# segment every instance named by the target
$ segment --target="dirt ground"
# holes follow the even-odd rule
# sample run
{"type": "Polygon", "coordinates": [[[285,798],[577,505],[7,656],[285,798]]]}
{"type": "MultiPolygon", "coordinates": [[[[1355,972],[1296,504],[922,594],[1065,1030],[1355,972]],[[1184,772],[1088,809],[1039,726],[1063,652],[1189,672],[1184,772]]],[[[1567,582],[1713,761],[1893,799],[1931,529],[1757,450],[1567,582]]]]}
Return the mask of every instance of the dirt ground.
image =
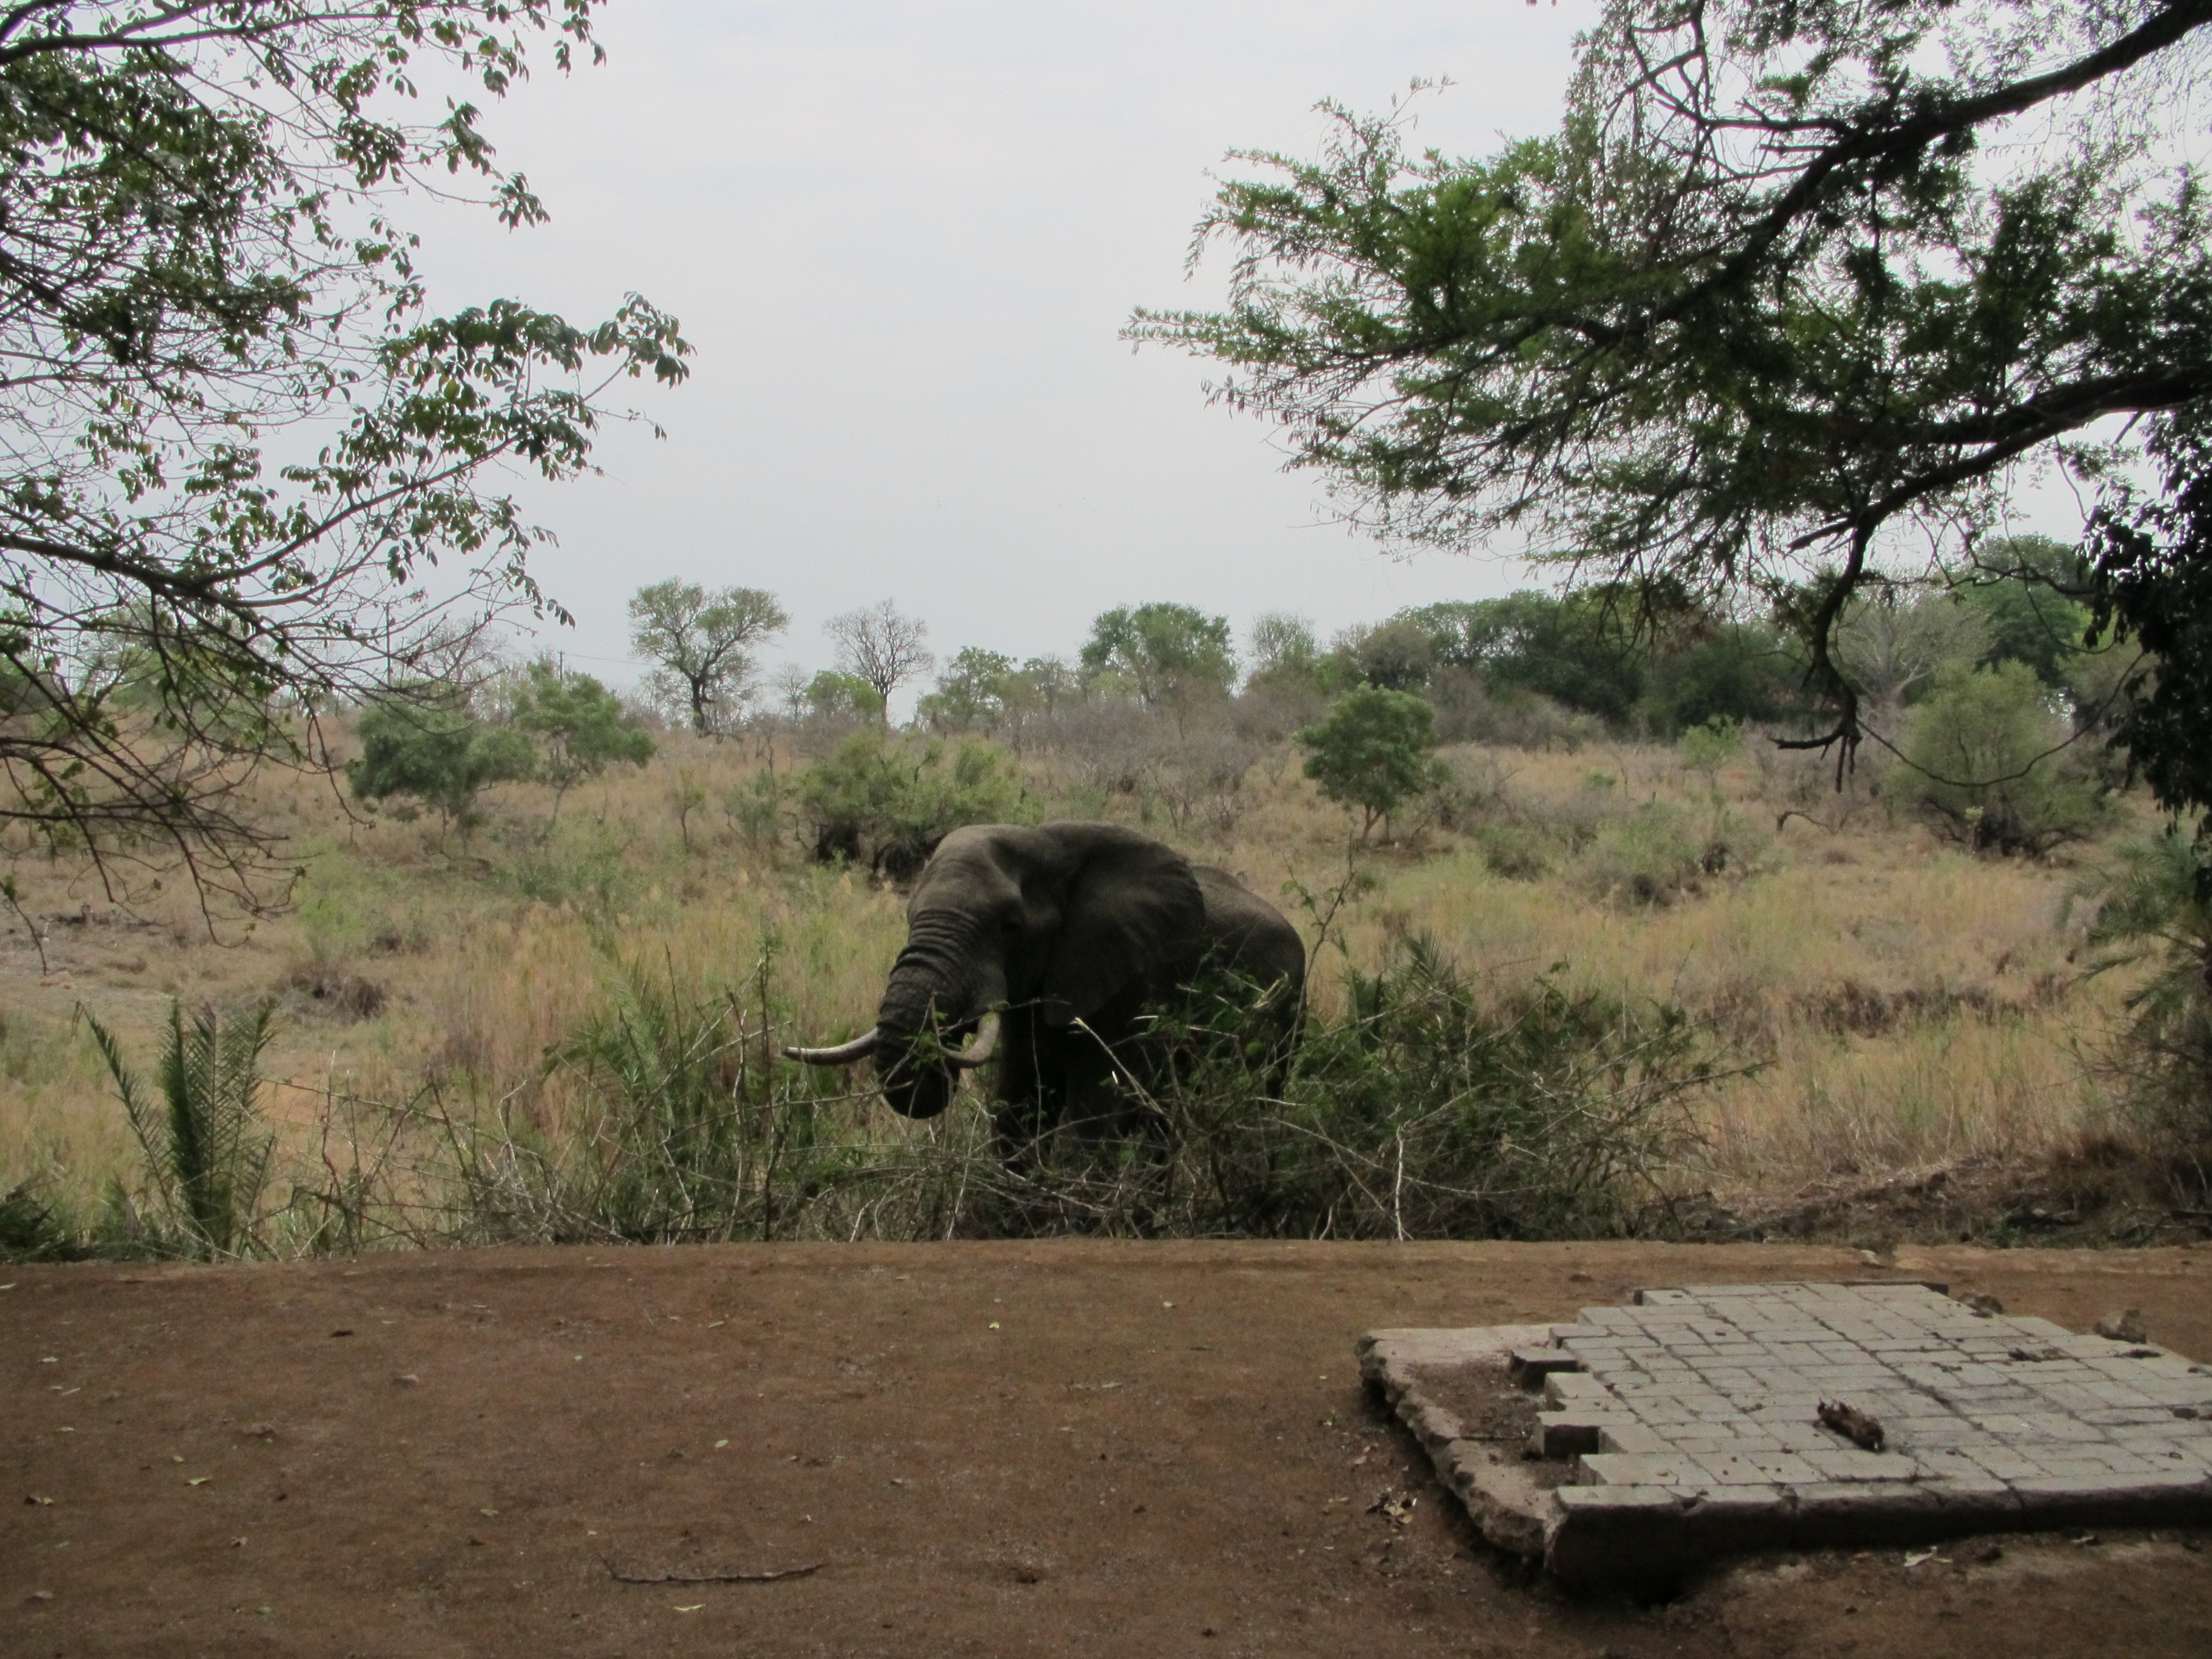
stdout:
{"type": "MultiPolygon", "coordinates": [[[[1656,1655],[2191,1656],[2212,1651],[2212,1534],[2161,1532],[1963,1541],[1915,1565],[1901,1551],[1774,1555],[1716,1569],[1664,1607],[1568,1601],[1485,1551],[1429,1480],[1416,1449],[1358,1386],[1351,1344],[1373,1326],[1548,1322],[1650,1283],[1869,1275],[1854,1252],[1813,1247],[1049,1243],[468,1252],[252,1267],[15,1267],[0,1279],[0,1655],[1515,1655],[1637,1659],[1656,1655]],[[773,1581],[632,1583],[620,1578],[794,1571],[773,1581]],[[1402,1526],[1376,1504],[1419,1498],[1402,1526]]],[[[2212,1357],[2212,1249],[2080,1253],[1907,1249],[1896,1266],[2076,1327],[2135,1305],[2155,1340],[2212,1357]]]]}

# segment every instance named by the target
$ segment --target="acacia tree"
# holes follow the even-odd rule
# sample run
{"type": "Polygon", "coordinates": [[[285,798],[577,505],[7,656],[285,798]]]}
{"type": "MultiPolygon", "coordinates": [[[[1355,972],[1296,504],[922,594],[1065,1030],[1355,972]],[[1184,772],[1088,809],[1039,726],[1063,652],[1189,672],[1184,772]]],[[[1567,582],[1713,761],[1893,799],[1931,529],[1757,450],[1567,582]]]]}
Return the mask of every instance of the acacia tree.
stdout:
{"type": "Polygon", "coordinates": [[[824,625],[824,632],[835,645],[839,669],[867,683],[880,701],[880,717],[888,726],[890,697],[897,686],[933,669],[936,659],[926,647],[927,623],[899,612],[891,600],[885,599],[872,606],[854,610],[834,617],[824,625]]]}
{"type": "Polygon", "coordinates": [[[743,700],[756,673],[755,649],[788,626],[788,617],[773,594],[759,589],[734,586],[710,592],[699,585],[672,579],[640,589],[629,604],[634,650],[657,665],[647,679],[648,689],[665,704],[684,709],[699,736],[714,733],[727,712],[743,700]]]}
{"type": "Polygon", "coordinates": [[[609,320],[585,327],[506,299],[439,316],[427,307],[416,239],[395,216],[414,189],[468,193],[516,228],[546,216],[520,174],[499,170],[472,102],[409,119],[420,79],[455,72],[497,98],[524,73],[529,38],[550,39],[557,68],[593,44],[587,0],[32,0],[0,15],[0,817],[91,848],[107,875],[115,848],[166,842],[208,884],[258,896],[276,834],[240,805],[240,787],[263,762],[325,764],[314,710],[414,678],[446,616],[517,605],[566,620],[525,567],[539,532],[483,473],[504,461],[562,480],[585,470],[609,387],[624,375],[679,380],[688,350],[673,320],[633,295],[609,320]]]}
{"type": "Polygon", "coordinates": [[[1416,620],[1400,615],[1376,624],[1358,624],[1340,633],[1333,643],[1332,654],[1347,666],[1360,683],[1394,690],[1417,691],[1427,684],[1437,663],[1437,653],[1429,630],[1416,620]]]}
{"type": "MultiPolygon", "coordinates": [[[[1788,599],[1834,724],[1811,742],[1850,750],[1860,735],[1857,690],[1830,647],[1835,622],[1897,536],[1925,532],[1959,554],[2002,520],[2009,469],[2041,457],[2097,483],[2128,458],[2106,417],[2145,414],[2169,509],[2124,495],[2112,504],[2104,563],[2108,609],[2138,628],[2154,620],[2148,590],[2185,591],[2206,550],[2175,518],[2212,392],[2212,263],[2204,197],[2178,155],[2212,0],[2105,0],[2079,5],[1772,0],[1613,0],[1583,41],[1562,129],[1473,161],[1408,150],[1401,114],[1364,118],[1331,106],[1335,132],[1318,160],[1243,153],[1273,177],[1225,185],[1199,230],[1237,253],[1227,311],[1137,313],[1130,332],[1220,361],[1213,397],[1280,423],[1297,465],[1322,470],[1351,516],[1409,542],[1466,549],[1503,532],[1607,576],[1697,595],[1747,580],[1788,599]]],[[[2181,726],[2181,716],[2122,727],[2140,757],[2181,726]]],[[[2161,687],[2212,684],[2209,653],[2174,663],[2161,687]]],[[[2212,629],[2202,629],[2165,647],[2206,653],[2212,629]]]]}
{"type": "Polygon", "coordinates": [[[1082,690],[1079,676],[1063,659],[1054,653],[1026,659],[1019,669],[1015,689],[1019,700],[1050,718],[1056,714],[1062,704],[1079,699],[1082,690]]]}

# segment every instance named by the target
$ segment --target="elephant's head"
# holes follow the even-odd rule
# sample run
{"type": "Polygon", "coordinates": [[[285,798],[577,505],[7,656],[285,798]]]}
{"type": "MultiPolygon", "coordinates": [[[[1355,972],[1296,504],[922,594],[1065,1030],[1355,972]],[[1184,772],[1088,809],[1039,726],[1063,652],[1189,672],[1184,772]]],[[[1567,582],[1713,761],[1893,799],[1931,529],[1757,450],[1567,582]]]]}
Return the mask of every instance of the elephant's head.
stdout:
{"type": "Polygon", "coordinates": [[[908,905],[909,935],[892,969],[873,1030],[836,1049],[788,1049],[793,1057],[822,1064],[848,1064],[872,1054],[885,1098],[905,1115],[927,1119],[946,1109],[959,1070],[984,1064],[996,1048],[1002,1010],[1020,1009],[1048,1027],[1088,1018],[1130,983],[1190,956],[1202,935],[1206,905],[1198,883],[1184,859],[1158,842],[1117,825],[1063,823],[1035,829],[991,824],[959,829],[946,837],[922,873],[908,905]]]}

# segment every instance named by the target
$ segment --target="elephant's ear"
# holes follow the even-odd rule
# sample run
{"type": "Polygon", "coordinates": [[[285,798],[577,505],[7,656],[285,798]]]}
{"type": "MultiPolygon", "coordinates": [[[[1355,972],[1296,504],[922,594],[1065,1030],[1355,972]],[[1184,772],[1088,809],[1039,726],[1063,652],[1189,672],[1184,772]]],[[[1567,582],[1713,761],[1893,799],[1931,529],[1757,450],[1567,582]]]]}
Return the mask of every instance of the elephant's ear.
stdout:
{"type": "Polygon", "coordinates": [[[1048,1024],[1064,1025],[1075,1018],[1089,1018],[1134,978],[1194,950],[1201,936],[1206,911],[1202,892],[1187,860],[1161,843],[1117,825],[1074,825],[1048,829],[1080,860],[1065,899],[1061,926],[1045,973],[1042,1012],[1048,1024]]]}

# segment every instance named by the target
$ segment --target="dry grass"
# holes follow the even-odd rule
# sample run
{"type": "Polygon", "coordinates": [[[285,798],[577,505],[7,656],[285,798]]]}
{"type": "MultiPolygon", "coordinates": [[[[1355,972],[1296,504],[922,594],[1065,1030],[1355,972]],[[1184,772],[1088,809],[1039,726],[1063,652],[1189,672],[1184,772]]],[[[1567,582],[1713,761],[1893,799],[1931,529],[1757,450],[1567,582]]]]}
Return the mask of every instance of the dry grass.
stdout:
{"type": "MultiPolygon", "coordinates": [[[[1974,1157],[2033,1162],[2101,1126],[2107,1109],[2078,1056],[2112,1021],[2120,986],[2077,979],[2063,902],[2078,869],[1963,856],[1856,796],[1814,802],[1832,830],[1778,813],[1808,799],[1803,770],[1752,757],[1710,783],[1664,750],[1610,745],[1568,755],[1463,750],[1452,757],[1483,797],[1453,829],[1415,828],[1359,860],[1372,884],[1337,919],[1347,958],[1324,952],[1313,994],[1324,1011],[1341,1006],[1340,960],[1372,969],[1399,939],[1425,934],[1502,994],[1534,976],[1688,1010],[1756,1066],[1712,1088],[1698,1107],[1706,1148],[1684,1183],[1765,1190],[1974,1157]],[[1656,813],[1696,842],[1726,842],[1725,864],[1652,904],[1599,878],[1590,848],[1636,816],[1656,813]],[[1525,880],[1492,873],[1484,825],[1548,848],[1545,873],[1525,880]]],[[[281,999],[271,1109],[302,1153],[334,1094],[400,1103],[434,1085],[448,1097],[506,1104],[549,1130],[576,1111],[576,1079],[547,1060],[631,971],[758,1001],[764,963],[770,1003],[810,1038],[836,1039],[866,1024],[902,932],[901,895],[747,844],[724,802],[765,760],[750,742],[707,743],[674,733],[653,763],[573,791],[555,828],[545,790],[508,785],[492,796],[485,830],[440,842],[430,823],[354,814],[321,781],[275,778],[261,784],[267,816],[293,831],[304,873],[291,914],[255,925],[223,920],[212,939],[189,894],[173,885],[112,906],[88,870],[14,850],[26,908],[48,926],[46,974],[18,926],[0,951],[9,1019],[0,1043],[0,1193],[24,1179],[79,1208],[131,1165],[122,1117],[72,1015],[82,1002],[143,1054],[169,1000],[281,999]],[[382,997],[368,1018],[313,989],[360,982],[382,997]]],[[[1273,895],[1296,881],[1317,896],[1345,878],[1346,818],[1274,755],[1176,840],[1273,895]]],[[[1074,764],[1034,756],[1024,763],[1049,816],[1056,788],[1097,811],[1074,764]]],[[[1135,818],[1133,801],[1107,797],[1107,815],[1135,818]]]]}

